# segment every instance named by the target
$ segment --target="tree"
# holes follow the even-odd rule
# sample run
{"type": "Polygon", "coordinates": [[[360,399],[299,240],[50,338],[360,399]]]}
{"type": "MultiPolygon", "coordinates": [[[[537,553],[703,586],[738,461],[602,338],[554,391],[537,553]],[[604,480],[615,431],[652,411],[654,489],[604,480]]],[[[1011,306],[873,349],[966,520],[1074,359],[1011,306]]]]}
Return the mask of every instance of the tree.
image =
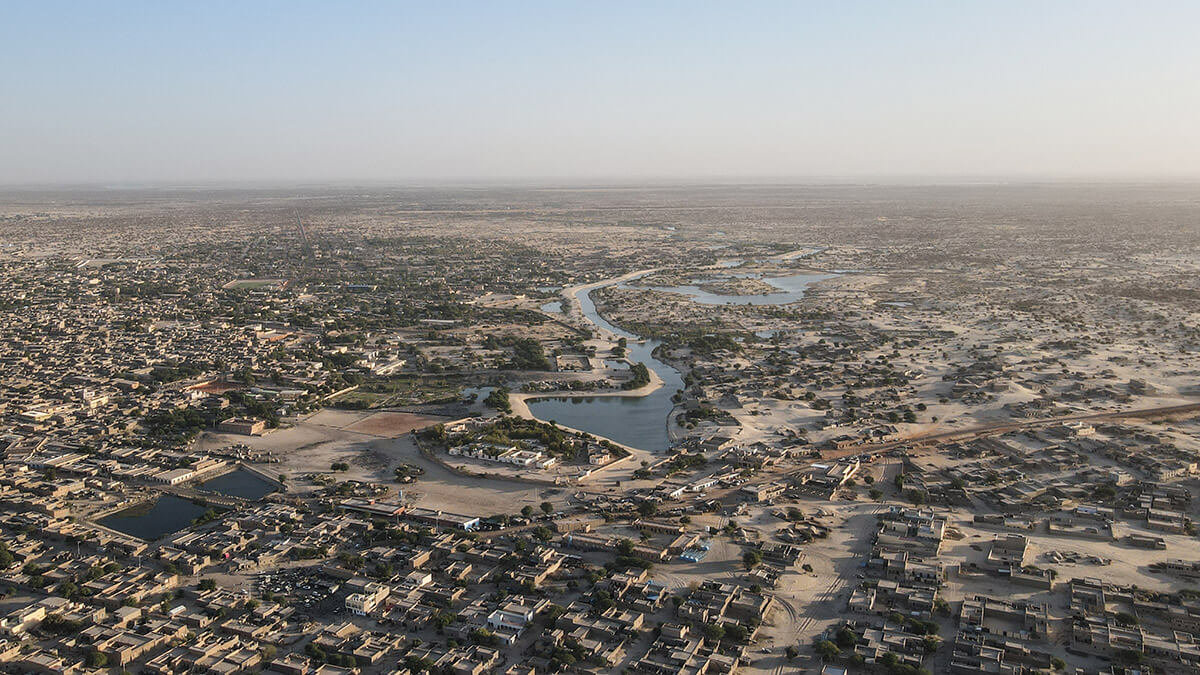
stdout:
{"type": "Polygon", "coordinates": [[[109,659],[105,654],[94,649],[88,653],[87,660],[88,665],[95,668],[104,668],[108,663],[109,659]]]}
{"type": "Polygon", "coordinates": [[[1124,664],[1140,664],[1146,659],[1142,652],[1131,649],[1123,649],[1121,650],[1117,650],[1114,655],[1116,662],[1124,664]]]}
{"type": "Polygon", "coordinates": [[[827,640],[818,640],[814,645],[814,649],[818,656],[824,661],[831,661],[837,657],[841,652],[837,645],[831,641],[827,640]]]}
{"type": "Polygon", "coordinates": [[[705,637],[710,643],[715,643],[720,641],[724,636],[726,631],[724,627],[718,624],[708,623],[704,625],[703,630],[705,637]]]}
{"type": "Polygon", "coordinates": [[[215,580],[208,578],[204,578],[199,583],[199,590],[204,591],[208,591],[216,589],[217,586],[215,580]]]}
{"type": "Polygon", "coordinates": [[[749,570],[759,565],[762,561],[762,555],[757,549],[750,549],[743,554],[742,559],[745,568],[749,570]]]}
{"type": "Polygon", "coordinates": [[[521,515],[527,518],[531,517],[533,513],[533,507],[529,505],[524,505],[520,511],[521,515]]]}
{"type": "Polygon", "coordinates": [[[725,628],[725,636],[731,640],[740,643],[745,642],[750,632],[745,627],[740,624],[731,624],[725,628]]]}
{"type": "Polygon", "coordinates": [[[835,640],[838,647],[844,649],[848,649],[854,646],[857,642],[857,638],[854,632],[847,626],[844,626],[838,630],[835,636],[835,640]]]}
{"type": "Polygon", "coordinates": [[[1140,622],[1136,616],[1128,612],[1118,612],[1114,618],[1118,624],[1124,627],[1135,626],[1140,622]]]}
{"type": "Polygon", "coordinates": [[[1063,671],[1066,667],[1066,662],[1062,659],[1058,657],[1053,657],[1051,660],[1051,667],[1056,671],[1063,671]]]}
{"type": "Polygon", "coordinates": [[[554,507],[552,503],[548,501],[543,501],[540,505],[540,509],[546,514],[548,515],[554,511],[554,507]]]}
{"type": "Polygon", "coordinates": [[[509,399],[509,390],[504,387],[498,387],[490,392],[484,401],[486,405],[502,413],[507,414],[512,412],[512,408],[509,399]]]}
{"type": "Polygon", "coordinates": [[[643,517],[643,518],[653,516],[657,511],[657,506],[654,502],[648,501],[642,501],[637,508],[639,515],[643,517]]]}
{"type": "Polygon", "coordinates": [[[877,488],[871,488],[868,493],[869,497],[873,500],[878,501],[883,497],[883,492],[877,488]]]}
{"type": "Polygon", "coordinates": [[[436,613],[432,618],[432,622],[439,633],[446,627],[452,624],[455,620],[455,615],[448,612],[441,611],[436,613]]]}

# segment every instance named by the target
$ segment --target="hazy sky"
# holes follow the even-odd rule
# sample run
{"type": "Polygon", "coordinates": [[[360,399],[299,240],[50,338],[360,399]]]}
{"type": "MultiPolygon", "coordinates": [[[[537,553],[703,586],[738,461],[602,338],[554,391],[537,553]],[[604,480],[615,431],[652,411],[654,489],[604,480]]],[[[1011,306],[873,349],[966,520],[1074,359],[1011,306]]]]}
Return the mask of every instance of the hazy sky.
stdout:
{"type": "Polygon", "coordinates": [[[0,0],[0,183],[506,178],[592,179],[883,176],[1200,177],[1200,2],[1000,0],[752,2],[551,1],[407,2],[33,1],[0,0]]]}

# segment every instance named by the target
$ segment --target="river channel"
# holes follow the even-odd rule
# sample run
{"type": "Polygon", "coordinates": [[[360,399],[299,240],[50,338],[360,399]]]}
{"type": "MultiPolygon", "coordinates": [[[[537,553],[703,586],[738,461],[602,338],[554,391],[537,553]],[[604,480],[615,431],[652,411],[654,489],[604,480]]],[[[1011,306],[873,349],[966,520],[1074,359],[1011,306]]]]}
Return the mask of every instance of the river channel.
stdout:
{"type": "MultiPolygon", "coordinates": [[[[526,401],[531,413],[540,420],[549,421],[607,438],[622,444],[656,453],[663,453],[669,448],[668,419],[674,405],[671,397],[684,387],[681,373],[653,356],[653,351],[660,343],[654,340],[645,340],[612,324],[598,313],[590,293],[601,287],[615,285],[622,282],[614,281],[587,289],[574,292],[585,317],[594,324],[628,340],[628,357],[633,362],[642,362],[664,382],[663,386],[646,396],[570,396],[537,398],[526,401]]],[[[800,274],[781,277],[765,277],[764,281],[778,288],[779,292],[753,296],[721,296],[692,286],[664,287],[655,290],[685,294],[694,301],[706,304],[748,304],[763,305],[786,304],[800,300],[809,284],[834,276],[829,274],[800,274]]]]}

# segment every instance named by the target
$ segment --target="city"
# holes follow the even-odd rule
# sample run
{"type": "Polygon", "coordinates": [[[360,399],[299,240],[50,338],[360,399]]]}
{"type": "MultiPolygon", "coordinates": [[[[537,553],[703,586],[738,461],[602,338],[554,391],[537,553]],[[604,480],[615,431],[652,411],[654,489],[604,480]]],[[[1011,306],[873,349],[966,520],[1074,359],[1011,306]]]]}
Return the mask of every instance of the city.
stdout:
{"type": "Polygon", "coordinates": [[[916,1],[246,0],[214,2],[5,0],[0,7],[0,671],[14,675],[1200,675],[1200,68],[1200,3],[1186,0],[916,1]]]}
{"type": "MultiPolygon", "coordinates": [[[[651,226],[644,207],[625,205],[623,195],[564,191],[552,205],[518,192],[393,191],[341,199],[337,210],[306,207],[322,192],[268,207],[270,193],[194,192],[185,212],[221,226],[180,230],[149,192],[56,194],[50,211],[33,212],[27,194],[9,194],[4,216],[0,399],[4,664],[24,672],[469,672],[838,672],[863,668],[895,672],[1200,671],[1194,488],[1200,474],[1200,314],[1196,310],[1200,242],[1193,231],[1111,226],[1111,239],[1046,255],[1053,242],[1120,209],[1091,203],[1087,187],[1059,186],[1046,199],[1062,212],[1059,226],[1033,225],[1013,209],[1033,188],[727,188],[659,188],[651,226]],[[932,237],[907,212],[955,212],[955,238],[932,237]],[[794,203],[822,203],[818,229],[794,203]],[[410,203],[403,218],[380,214],[396,198],[410,203]],[[863,237],[864,217],[896,224],[863,237]]],[[[1168,222],[1189,188],[1109,189],[1112,204],[1142,209],[1141,222],[1168,222]]]]}

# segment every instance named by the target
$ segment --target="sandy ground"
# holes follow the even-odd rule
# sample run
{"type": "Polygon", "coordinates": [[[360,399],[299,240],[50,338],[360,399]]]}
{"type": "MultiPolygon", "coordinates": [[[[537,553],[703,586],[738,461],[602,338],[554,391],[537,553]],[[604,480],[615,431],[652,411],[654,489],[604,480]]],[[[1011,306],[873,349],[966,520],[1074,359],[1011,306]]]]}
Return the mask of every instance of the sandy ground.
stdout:
{"type": "Polygon", "coordinates": [[[399,412],[378,412],[345,428],[351,431],[373,435],[389,437],[396,437],[445,421],[445,417],[425,416],[399,412]]]}
{"type": "Polygon", "coordinates": [[[270,450],[283,458],[281,463],[261,465],[265,470],[287,474],[292,489],[301,491],[313,488],[299,478],[308,473],[330,474],[333,462],[348,462],[350,470],[336,474],[338,479],[376,482],[403,489],[405,500],[426,507],[484,516],[500,513],[517,513],[526,503],[536,507],[541,501],[562,502],[564,495],[548,495],[546,489],[523,482],[460,476],[421,455],[410,435],[400,430],[407,426],[445,421],[440,418],[426,418],[398,413],[330,410],[326,408],[291,427],[258,438],[208,433],[198,441],[201,448],[215,448],[241,441],[256,449],[270,450]],[[394,482],[394,468],[405,463],[420,466],[425,472],[416,483],[402,486],[394,482]],[[363,433],[363,427],[383,433],[363,433]]]}
{"type": "Polygon", "coordinates": [[[537,419],[532,414],[527,404],[528,400],[543,398],[582,398],[605,397],[627,397],[636,398],[646,396],[662,387],[664,383],[657,373],[648,369],[651,382],[637,389],[596,392],[564,391],[560,392],[510,393],[509,399],[514,415],[529,419],[537,419]]]}
{"type": "Polygon", "coordinates": [[[564,504],[565,492],[523,482],[491,478],[482,478],[458,475],[438,463],[425,458],[419,451],[411,437],[404,437],[387,442],[380,450],[394,468],[402,462],[422,467],[426,471],[415,484],[403,486],[405,499],[424,507],[474,515],[487,516],[500,513],[516,514],[527,504],[536,508],[543,501],[550,501],[558,506],[564,504]]]}

